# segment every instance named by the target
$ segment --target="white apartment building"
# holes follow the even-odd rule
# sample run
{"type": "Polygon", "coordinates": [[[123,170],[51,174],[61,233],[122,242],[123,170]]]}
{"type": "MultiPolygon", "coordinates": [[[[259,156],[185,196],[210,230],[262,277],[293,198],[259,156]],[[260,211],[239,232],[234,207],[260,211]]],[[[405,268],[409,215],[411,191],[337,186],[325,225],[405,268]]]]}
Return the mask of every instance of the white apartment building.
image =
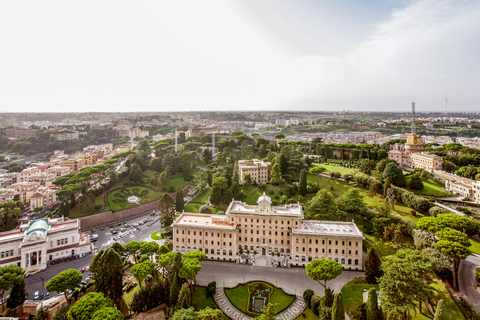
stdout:
{"type": "Polygon", "coordinates": [[[17,265],[23,268],[28,272],[33,272],[45,269],[48,261],[59,259],[82,253],[86,253],[91,251],[91,246],[88,234],[82,234],[80,231],[80,220],[66,220],[62,218],[56,219],[40,219],[31,221],[27,224],[22,224],[19,229],[6,232],[0,233],[0,266],[17,265]]]}

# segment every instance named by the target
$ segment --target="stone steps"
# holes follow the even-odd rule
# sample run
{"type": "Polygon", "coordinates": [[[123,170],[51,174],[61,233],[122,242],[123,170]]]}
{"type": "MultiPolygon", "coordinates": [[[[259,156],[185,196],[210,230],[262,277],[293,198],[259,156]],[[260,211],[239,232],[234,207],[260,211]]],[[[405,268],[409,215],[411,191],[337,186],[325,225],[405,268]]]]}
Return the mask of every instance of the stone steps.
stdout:
{"type": "MultiPolygon", "coordinates": [[[[245,314],[236,308],[228,299],[225,294],[223,287],[217,286],[215,295],[213,297],[216,303],[226,316],[231,319],[236,320],[252,320],[253,318],[245,314]]],[[[280,313],[275,316],[276,319],[283,320],[291,320],[295,319],[302,314],[306,307],[306,303],[304,302],[303,298],[297,296],[293,303],[286,309],[280,313]]]]}

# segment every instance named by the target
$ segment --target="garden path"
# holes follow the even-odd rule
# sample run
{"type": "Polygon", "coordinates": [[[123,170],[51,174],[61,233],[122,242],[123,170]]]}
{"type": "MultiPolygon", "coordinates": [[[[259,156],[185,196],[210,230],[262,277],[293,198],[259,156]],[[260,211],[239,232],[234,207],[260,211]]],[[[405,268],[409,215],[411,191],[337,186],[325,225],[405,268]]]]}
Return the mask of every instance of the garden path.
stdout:
{"type": "MultiPolygon", "coordinates": [[[[253,319],[253,318],[245,314],[236,308],[229,300],[225,294],[224,289],[221,283],[217,283],[216,292],[214,296],[214,299],[216,303],[224,313],[227,316],[231,319],[236,320],[249,320],[253,319]]],[[[276,319],[283,320],[291,320],[295,319],[302,314],[306,307],[306,303],[304,301],[302,297],[296,296],[295,300],[290,306],[280,313],[275,316],[276,319]]]]}

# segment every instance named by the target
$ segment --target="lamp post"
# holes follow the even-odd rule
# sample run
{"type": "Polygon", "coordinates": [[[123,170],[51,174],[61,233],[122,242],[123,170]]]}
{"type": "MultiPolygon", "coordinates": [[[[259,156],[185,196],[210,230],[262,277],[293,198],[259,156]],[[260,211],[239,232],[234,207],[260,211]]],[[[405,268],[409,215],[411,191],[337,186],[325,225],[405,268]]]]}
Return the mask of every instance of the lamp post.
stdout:
{"type": "MultiPolygon", "coordinates": [[[[44,280],[41,276],[40,278],[42,282],[41,295],[43,295],[44,284],[44,280]]],[[[43,298],[42,301],[41,306],[43,310],[43,298]]]]}

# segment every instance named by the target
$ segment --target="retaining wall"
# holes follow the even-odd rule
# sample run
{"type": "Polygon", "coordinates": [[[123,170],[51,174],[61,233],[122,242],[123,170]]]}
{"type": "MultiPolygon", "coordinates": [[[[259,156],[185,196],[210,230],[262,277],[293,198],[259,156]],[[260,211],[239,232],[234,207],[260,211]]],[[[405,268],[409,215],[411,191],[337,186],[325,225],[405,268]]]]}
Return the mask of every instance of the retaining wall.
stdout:
{"type": "Polygon", "coordinates": [[[82,230],[86,230],[91,229],[95,227],[108,224],[112,222],[128,218],[146,211],[152,210],[157,208],[158,201],[155,201],[139,206],[114,213],[110,212],[106,212],[86,217],[80,218],[80,226],[82,230]]]}

